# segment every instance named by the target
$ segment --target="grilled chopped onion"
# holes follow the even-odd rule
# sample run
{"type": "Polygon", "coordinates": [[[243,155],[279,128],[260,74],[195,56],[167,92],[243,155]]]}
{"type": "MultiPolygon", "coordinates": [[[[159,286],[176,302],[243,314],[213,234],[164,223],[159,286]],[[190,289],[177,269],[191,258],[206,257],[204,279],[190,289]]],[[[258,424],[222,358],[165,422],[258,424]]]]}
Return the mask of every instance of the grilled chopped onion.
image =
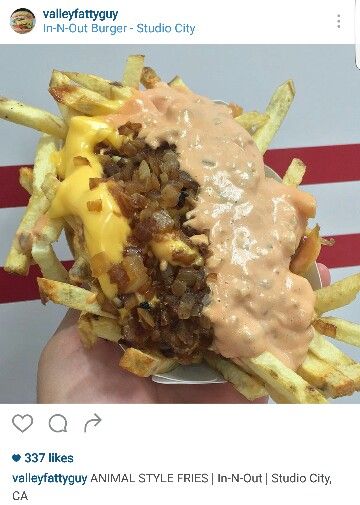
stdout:
{"type": "Polygon", "coordinates": [[[111,263],[109,258],[106,253],[102,251],[93,256],[90,260],[90,266],[93,277],[98,277],[106,273],[110,270],[111,266],[111,263]]]}

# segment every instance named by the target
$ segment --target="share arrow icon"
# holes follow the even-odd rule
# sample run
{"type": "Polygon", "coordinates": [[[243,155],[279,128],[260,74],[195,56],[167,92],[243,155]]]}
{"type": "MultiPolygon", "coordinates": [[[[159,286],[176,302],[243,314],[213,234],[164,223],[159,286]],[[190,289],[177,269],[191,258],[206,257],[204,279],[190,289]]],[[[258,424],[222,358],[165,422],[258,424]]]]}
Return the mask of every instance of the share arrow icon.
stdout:
{"type": "Polygon", "coordinates": [[[86,433],[89,425],[92,425],[92,427],[96,427],[102,420],[99,416],[98,414],[94,413],[94,418],[91,419],[86,422],[84,428],[84,432],[86,433]]]}

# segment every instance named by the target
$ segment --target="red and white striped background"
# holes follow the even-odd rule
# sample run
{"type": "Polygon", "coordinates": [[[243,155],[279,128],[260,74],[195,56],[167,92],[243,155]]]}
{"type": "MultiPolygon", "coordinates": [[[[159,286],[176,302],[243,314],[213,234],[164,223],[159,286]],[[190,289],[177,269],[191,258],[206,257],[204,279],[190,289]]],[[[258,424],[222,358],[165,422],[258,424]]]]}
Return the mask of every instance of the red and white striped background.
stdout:
{"type": "MultiPolygon", "coordinates": [[[[333,281],[360,270],[360,201],[359,197],[360,183],[360,144],[330,146],[276,149],[270,150],[265,157],[265,162],[282,176],[293,157],[300,157],[306,164],[308,169],[304,179],[303,189],[312,193],[317,198],[318,208],[316,221],[320,224],[323,235],[335,238],[336,242],[333,247],[324,247],[319,259],[330,267],[333,281]]],[[[0,330],[5,339],[6,345],[2,342],[3,349],[0,356],[2,373],[8,381],[14,381],[14,387],[7,383],[6,393],[0,400],[4,402],[28,402],[33,396],[33,385],[21,384],[20,391],[16,379],[22,375],[21,367],[26,366],[27,356],[34,362],[40,350],[60,320],[65,310],[50,304],[44,309],[38,300],[36,277],[39,273],[37,267],[32,267],[28,277],[20,277],[8,274],[0,267],[0,330]]],[[[13,234],[16,229],[28,199],[26,192],[18,184],[18,166],[2,166],[0,170],[0,261],[3,265],[13,234]]],[[[350,306],[336,311],[339,315],[353,321],[360,321],[360,304],[359,300],[350,306]]],[[[56,246],[57,253],[67,266],[71,264],[71,257],[65,242],[62,238],[56,246]]],[[[359,361],[360,354],[344,344],[343,348],[359,361]]],[[[351,400],[360,401],[360,396],[351,400]]]]}
{"type": "MultiPolygon", "coordinates": [[[[322,213],[321,202],[325,197],[330,205],[330,217],[334,232],[326,235],[336,238],[334,247],[323,247],[320,260],[330,268],[349,267],[360,265],[360,225],[359,220],[359,231],[352,233],[348,229],[349,221],[354,221],[355,216],[359,216],[359,209],[357,205],[359,198],[359,194],[349,194],[349,187],[342,191],[340,183],[358,181],[360,173],[360,144],[316,147],[275,149],[268,151],[264,161],[282,176],[293,157],[298,157],[304,161],[308,168],[303,183],[303,189],[312,192],[320,201],[318,215],[322,213]]],[[[11,232],[2,237],[0,253],[2,261],[11,240],[11,234],[16,228],[20,216],[28,200],[27,192],[18,183],[19,166],[0,167],[0,206],[2,217],[8,224],[7,231],[11,232]]],[[[38,267],[31,267],[30,275],[26,278],[8,275],[1,266],[0,271],[0,303],[8,303],[38,299],[38,292],[35,280],[39,272],[38,267]]],[[[61,247],[62,259],[67,267],[72,264],[68,252],[61,247]]],[[[321,224],[321,217],[316,219],[321,224]]]]}

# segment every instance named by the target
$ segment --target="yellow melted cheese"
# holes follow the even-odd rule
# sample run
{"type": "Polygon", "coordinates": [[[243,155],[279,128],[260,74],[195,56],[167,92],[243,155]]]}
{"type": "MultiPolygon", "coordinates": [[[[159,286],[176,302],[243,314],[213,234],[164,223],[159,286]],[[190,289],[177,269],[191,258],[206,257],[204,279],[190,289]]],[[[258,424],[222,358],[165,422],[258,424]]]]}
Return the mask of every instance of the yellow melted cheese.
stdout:
{"type": "Polygon", "coordinates": [[[203,259],[201,255],[194,249],[189,246],[173,233],[165,233],[161,239],[156,241],[152,240],[150,243],[152,251],[158,260],[164,260],[173,265],[181,266],[183,264],[179,261],[174,260],[173,255],[175,253],[183,253],[187,255],[196,255],[192,265],[199,266],[203,265],[203,259]]]}
{"type": "MultiPolygon", "coordinates": [[[[59,154],[58,167],[58,176],[63,179],[52,203],[48,213],[51,218],[73,215],[78,216],[83,223],[85,240],[90,258],[104,251],[112,263],[121,263],[123,256],[123,251],[131,231],[128,221],[122,214],[120,209],[104,183],[100,183],[95,189],[89,190],[89,178],[102,177],[102,167],[93,151],[97,143],[108,140],[115,146],[120,146],[122,138],[113,127],[101,118],[77,116],[71,119],[65,145],[59,154]],[[100,212],[88,210],[87,201],[101,200],[102,208],[100,212]],[[84,164],[79,164],[79,157],[84,159],[84,164]]],[[[108,274],[103,274],[98,277],[103,293],[109,298],[113,298],[117,292],[117,286],[111,283],[108,274]]]]}

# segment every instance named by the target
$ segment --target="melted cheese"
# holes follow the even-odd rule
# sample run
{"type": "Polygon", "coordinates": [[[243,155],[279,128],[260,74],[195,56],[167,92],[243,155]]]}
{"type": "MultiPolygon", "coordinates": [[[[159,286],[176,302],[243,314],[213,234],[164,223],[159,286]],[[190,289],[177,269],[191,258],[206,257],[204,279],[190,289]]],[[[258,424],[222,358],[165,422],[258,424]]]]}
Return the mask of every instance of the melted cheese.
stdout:
{"type": "MultiPolygon", "coordinates": [[[[121,263],[123,255],[123,251],[131,231],[128,221],[122,214],[120,209],[104,183],[100,183],[95,189],[89,190],[89,178],[102,177],[102,168],[94,152],[95,145],[105,140],[111,140],[111,143],[120,146],[123,139],[104,119],[76,116],[71,119],[69,130],[64,148],[60,153],[57,165],[59,177],[64,179],[61,183],[48,213],[51,218],[74,215],[80,218],[84,226],[84,234],[89,256],[92,257],[104,251],[112,263],[121,263]],[[89,211],[86,203],[93,200],[101,200],[102,208],[101,212],[89,211]]],[[[111,284],[108,274],[102,274],[98,279],[105,295],[109,298],[113,298],[117,292],[116,284],[111,284]]]]}
{"type": "Polygon", "coordinates": [[[191,265],[200,266],[203,264],[203,258],[199,253],[184,242],[178,237],[172,233],[168,233],[163,235],[162,239],[157,241],[151,241],[150,243],[152,251],[156,257],[160,260],[164,260],[173,265],[181,266],[183,264],[181,262],[174,260],[173,255],[175,253],[182,253],[190,256],[194,255],[195,258],[191,265]]]}

